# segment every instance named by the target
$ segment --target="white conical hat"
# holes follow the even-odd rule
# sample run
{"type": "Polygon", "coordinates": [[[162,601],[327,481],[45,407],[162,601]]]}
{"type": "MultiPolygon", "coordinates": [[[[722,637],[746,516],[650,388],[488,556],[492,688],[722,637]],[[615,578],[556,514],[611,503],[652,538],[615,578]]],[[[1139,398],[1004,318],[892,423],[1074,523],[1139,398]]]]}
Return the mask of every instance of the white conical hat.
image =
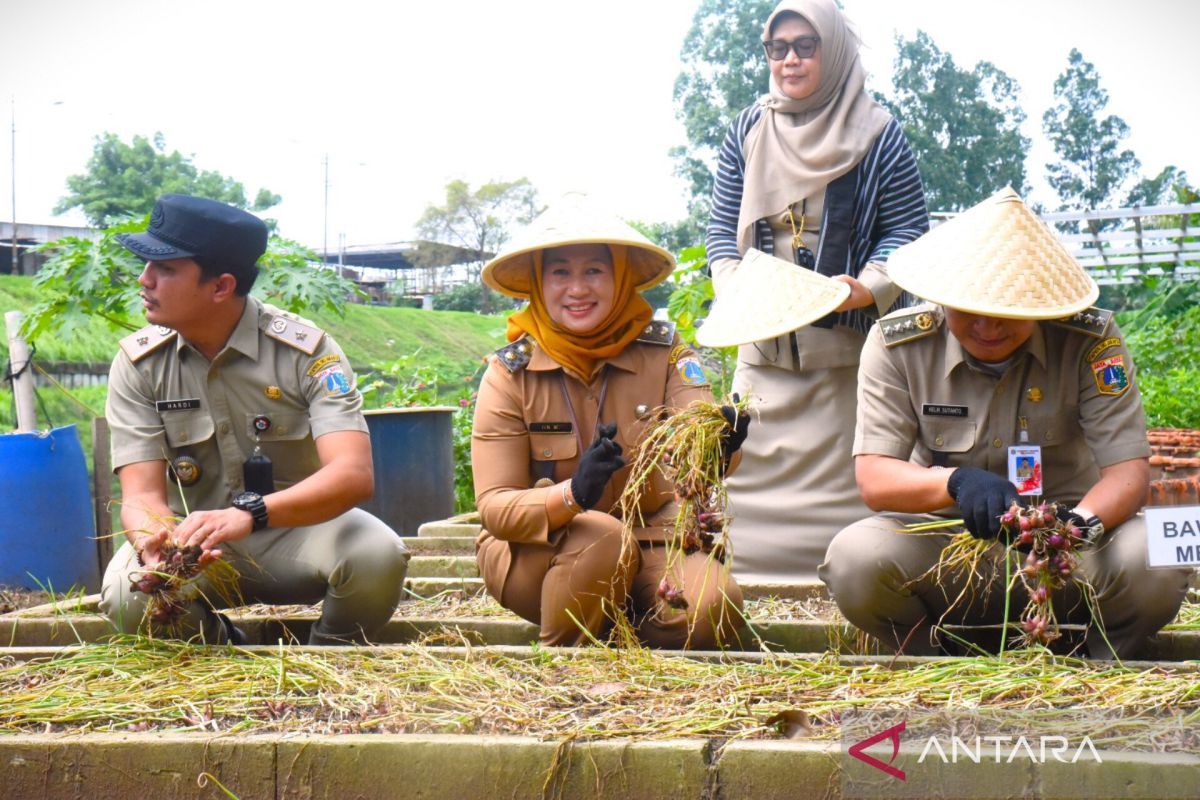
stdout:
{"type": "Polygon", "coordinates": [[[613,213],[600,207],[581,193],[570,193],[549,207],[529,224],[504,250],[485,265],[482,275],[484,283],[500,292],[513,297],[527,299],[533,287],[533,252],[547,248],[577,244],[623,245],[627,247],[627,265],[632,270],[636,291],[643,291],[665,280],[674,268],[675,260],[671,253],[655,244],[613,213]]]}
{"type": "Polygon", "coordinates": [[[697,341],[707,347],[727,347],[774,338],[809,324],[830,313],[850,295],[850,285],[826,277],[790,262],[751,248],[747,252],[731,276],[727,279],[720,295],[713,303],[710,313],[696,332],[697,341]]]}
{"type": "Polygon", "coordinates": [[[895,251],[888,260],[888,272],[893,282],[922,299],[961,311],[996,317],[1022,319],[1055,319],[1070,316],[1093,305],[1100,290],[1045,223],[1038,219],[1011,188],[1006,188],[895,251]]]}

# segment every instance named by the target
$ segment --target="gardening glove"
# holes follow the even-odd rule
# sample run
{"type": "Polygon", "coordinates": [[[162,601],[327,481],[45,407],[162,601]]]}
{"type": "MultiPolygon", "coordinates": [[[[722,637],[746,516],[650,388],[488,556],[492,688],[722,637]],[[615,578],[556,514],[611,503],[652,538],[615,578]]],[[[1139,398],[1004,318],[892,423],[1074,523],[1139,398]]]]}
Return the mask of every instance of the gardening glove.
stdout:
{"type": "Polygon", "coordinates": [[[962,510],[965,526],[973,537],[980,539],[995,539],[999,537],[1002,529],[1000,518],[1021,497],[1014,486],[1005,479],[986,470],[974,467],[958,467],[950,476],[947,486],[948,492],[962,510]]]}
{"type": "Polygon", "coordinates": [[[577,503],[585,510],[593,508],[600,499],[611,476],[626,463],[622,455],[622,447],[613,440],[616,434],[616,423],[600,425],[597,429],[597,438],[581,457],[571,481],[570,489],[577,503]]]}
{"type": "Polygon", "coordinates": [[[739,414],[736,406],[740,401],[739,395],[735,392],[732,396],[733,405],[724,405],[720,407],[720,412],[726,421],[727,427],[721,435],[722,472],[728,469],[732,457],[740,448],[746,440],[750,423],[750,415],[744,412],[739,414]]]}
{"type": "Polygon", "coordinates": [[[1065,504],[1057,504],[1056,518],[1066,524],[1077,527],[1085,542],[1094,542],[1103,533],[1103,526],[1099,519],[1094,517],[1090,522],[1072,508],[1068,508],[1065,504]]]}

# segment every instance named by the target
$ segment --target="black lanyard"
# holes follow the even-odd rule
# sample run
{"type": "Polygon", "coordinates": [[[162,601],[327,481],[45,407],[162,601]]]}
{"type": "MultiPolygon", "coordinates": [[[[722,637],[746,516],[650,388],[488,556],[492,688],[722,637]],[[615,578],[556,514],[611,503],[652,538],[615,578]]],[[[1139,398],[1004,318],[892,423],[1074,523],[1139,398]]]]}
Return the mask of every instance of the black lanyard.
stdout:
{"type": "MultiPolygon", "coordinates": [[[[560,387],[569,412],[579,447],[579,453],[581,456],[586,447],[578,421],[576,413],[567,388],[565,372],[559,371],[560,387]]],[[[608,366],[606,363],[602,368],[603,374],[597,406],[596,421],[588,444],[596,438],[596,433],[601,421],[601,415],[607,392],[609,373],[608,366]]]]}

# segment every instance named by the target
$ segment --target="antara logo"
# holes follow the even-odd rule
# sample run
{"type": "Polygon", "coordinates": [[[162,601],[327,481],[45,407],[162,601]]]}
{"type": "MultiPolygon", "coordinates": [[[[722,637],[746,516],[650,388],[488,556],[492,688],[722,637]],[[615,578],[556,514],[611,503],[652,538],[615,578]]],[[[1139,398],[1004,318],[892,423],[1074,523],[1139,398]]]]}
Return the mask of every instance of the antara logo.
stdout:
{"type": "Polygon", "coordinates": [[[906,773],[892,765],[898,755],[900,744],[900,735],[905,729],[906,723],[902,720],[900,723],[855,744],[849,747],[848,754],[879,770],[902,781],[906,781],[906,773]],[[891,740],[893,750],[891,758],[885,763],[874,757],[864,752],[868,748],[884,740],[891,740]]]}

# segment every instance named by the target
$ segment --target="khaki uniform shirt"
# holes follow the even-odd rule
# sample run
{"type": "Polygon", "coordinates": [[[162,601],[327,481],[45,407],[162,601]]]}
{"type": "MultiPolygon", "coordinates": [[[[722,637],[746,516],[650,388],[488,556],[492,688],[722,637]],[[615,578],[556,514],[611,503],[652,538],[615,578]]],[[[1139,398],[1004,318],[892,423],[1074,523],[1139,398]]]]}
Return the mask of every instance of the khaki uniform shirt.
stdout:
{"type": "MultiPolygon", "coordinates": [[[[211,363],[173,330],[152,325],[124,338],[110,371],[106,414],[112,433],[113,469],[132,463],[164,459],[176,466],[188,510],[224,508],[243,488],[243,464],[256,448],[255,417],[263,415],[271,426],[257,437],[263,453],[271,459],[276,490],[303,480],[321,468],[314,440],[326,433],[348,430],[367,431],[354,376],[342,351],[330,337],[307,322],[249,297],[243,314],[225,346],[211,363]],[[180,458],[192,458],[198,470],[180,458]]],[[[168,474],[168,504],[177,514],[186,511],[175,479],[168,474]]]]}
{"type": "MultiPolygon", "coordinates": [[[[629,463],[653,410],[661,406],[681,409],[695,400],[712,401],[712,393],[697,357],[674,333],[673,325],[653,321],[643,335],[604,366],[589,385],[569,375],[531,339],[523,338],[501,350],[491,361],[481,383],[473,425],[472,458],[477,505],[486,535],[513,542],[548,544],[551,532],[546,510],[547,492],[561,490],[555,486],[534,487],[541,477],[557,483],[571,479],[583,451],[594,441],[597,423],[617,423],[616,439],[629,463]]],[[[674,499],[671,485],[656,470],[653,484],[639,502],[645,518],[674,499]]],[[[617,503],[631,472],[629,464],[614,473],[595,509],[619,515],[617,503]]],[[[653,535],[648,531],[639,531],[639,539],[653,535]]]]}
{"type": "Polygon", "coordinates": [[[945,323],[939,306],[925,305],[889,315],[873,326],[863,350],[859,378],[857,425],[853,454],[878,454],[911,461],[919,465],[974,466],[1008,477],[1008,446],[1018,444],[1022,419],[1028,434],[1028,443],[1041,446],[1046,499],[1074,504],[1099,480],[1099,468],[1149,455],[1143,409],[1130,357],[1109,311],[1091,309],[1067,320],[1038,322],[1030,339],[1017,351],[1000,377],[976,368],[945,323]]]}

